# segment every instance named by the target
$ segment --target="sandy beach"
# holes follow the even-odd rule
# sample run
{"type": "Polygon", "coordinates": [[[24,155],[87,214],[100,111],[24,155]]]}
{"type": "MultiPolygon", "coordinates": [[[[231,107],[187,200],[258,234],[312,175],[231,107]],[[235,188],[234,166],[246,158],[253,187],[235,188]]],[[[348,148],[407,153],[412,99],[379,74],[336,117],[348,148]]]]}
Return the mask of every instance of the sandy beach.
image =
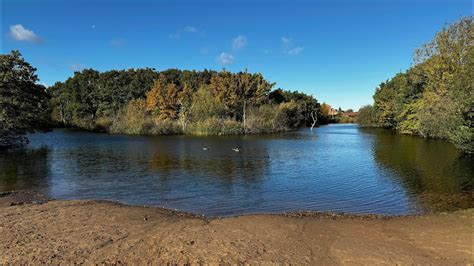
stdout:
{"type": "Polygon", "coordinates": [[[207,219],[189,214],[157,208],[130,206],[105,201],[49,200],[39,193],[2,193],[0,200],[0,264],[37,263],[181,263],[273,263],[312,264],[378,264],[382,263],[417,264],[469,264],[474,262],[473,229],[474,209],[448,213],[401,217],[352,216],[318,213],[297,213],[290,215],[252,215],[235,217],[207,219]]]}

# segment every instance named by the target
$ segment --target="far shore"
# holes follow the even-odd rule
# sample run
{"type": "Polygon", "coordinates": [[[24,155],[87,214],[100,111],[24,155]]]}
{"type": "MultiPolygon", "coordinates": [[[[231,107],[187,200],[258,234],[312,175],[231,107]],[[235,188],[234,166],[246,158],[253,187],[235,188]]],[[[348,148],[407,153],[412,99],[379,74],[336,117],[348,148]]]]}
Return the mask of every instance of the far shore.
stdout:
{"type": "Polygon", "coordinates": [[[105,201],[53,200],[34,192],[0,193],[0,264],[37,263],[114,263],[280,263],[303,264],[434,264],[447,265],[457,264],[466,265],[474,262],[473,233],[474,209],[452,212],[413,216],[384,217],[302,212],[289,215],[250,215],[234,217],[209,219],[186,213],[159,208],[131,206],[105,201]]]}

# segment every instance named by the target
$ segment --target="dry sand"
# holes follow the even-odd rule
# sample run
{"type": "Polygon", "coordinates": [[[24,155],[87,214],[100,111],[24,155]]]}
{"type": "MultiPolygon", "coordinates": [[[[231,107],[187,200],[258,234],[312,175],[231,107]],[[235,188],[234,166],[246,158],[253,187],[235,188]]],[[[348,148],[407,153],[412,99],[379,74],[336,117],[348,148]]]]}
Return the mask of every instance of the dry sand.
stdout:
{"type": "Polygon", "coordinates": [[[156,208],[129,206],[103,201],[49,201],[40,195],[22,192],[0,194],[0,264],[37,263],[101,263],[211,263],[268,263],[272,262],[298,264],[433,264],[447,265],[458,264],[464,265],[474,263],[473,228],[474,209],[443,214],[405,217],[379,217],[300,213],[292,216],[274,215],[253,215],[210,220],[182,213],[156,208]]]}

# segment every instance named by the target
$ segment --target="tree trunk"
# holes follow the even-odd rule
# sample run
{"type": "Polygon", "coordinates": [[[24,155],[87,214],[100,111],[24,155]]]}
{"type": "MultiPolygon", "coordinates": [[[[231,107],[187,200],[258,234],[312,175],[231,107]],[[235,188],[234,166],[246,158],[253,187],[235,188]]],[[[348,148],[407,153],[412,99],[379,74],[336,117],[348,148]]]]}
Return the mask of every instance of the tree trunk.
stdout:
{"type": "Polygon", "coordinates": [[[243,121],[244,135],[246,131],[246,102],[244,99],[243,112],[243,121]]]}
{"type": "Polygon", "coordinates": [[[317,114],[315,117],[314,112],[311,112],[311,117],[313,120],[313,122],[311,126],[311,130],[313,130],[313,128],[315,125],[317,121],[317,114]]]}
{"type": "Polygon", "coordinates": [[[60,117],[61,121],[63,124],[64,125],[66,124],[64,107],[63,104],[61,104],[59,105],[60,117]]]}

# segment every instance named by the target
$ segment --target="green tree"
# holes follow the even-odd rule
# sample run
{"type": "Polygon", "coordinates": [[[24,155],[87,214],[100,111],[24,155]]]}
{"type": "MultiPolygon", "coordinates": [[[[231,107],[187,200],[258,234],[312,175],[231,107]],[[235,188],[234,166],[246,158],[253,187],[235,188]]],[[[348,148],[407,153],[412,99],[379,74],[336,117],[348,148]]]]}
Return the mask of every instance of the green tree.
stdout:
{"type": "Polygon", "coordinates": [[[370,105],[366,105],[366,106],[361,107],[358,112],[357,121],[361,126],[372,126],[377,125],[377,119],[374,107],[370,105]]]}
{"type": "Polygon", "coordinates": [[[36,69],[23,59],[18,51],[13,51],[9,54],[0,55],[0,148],[8,148],[18,146],[27,142],[26,133],[46,129],[50,124],[49,97],[44,86],[36,84],[39,80],[35,73],[36,69]]]}
{"type": "Polygon", "coordinates": [[[415,51],[414,61],[415,65],[406,72],[398,74],[393,78],[381,84],[377,89],[374,96],[374,111],[376,118],[375,123],[379,126],[395,129],[404,134],[413,134],[425,137],[441,138],[449,140],[467,152],[474,152],[472,119],[474,106],[473,89],[474,28],[473,17],[466,17],[444,28],[435,36],[433,40],[415,51]]]}

